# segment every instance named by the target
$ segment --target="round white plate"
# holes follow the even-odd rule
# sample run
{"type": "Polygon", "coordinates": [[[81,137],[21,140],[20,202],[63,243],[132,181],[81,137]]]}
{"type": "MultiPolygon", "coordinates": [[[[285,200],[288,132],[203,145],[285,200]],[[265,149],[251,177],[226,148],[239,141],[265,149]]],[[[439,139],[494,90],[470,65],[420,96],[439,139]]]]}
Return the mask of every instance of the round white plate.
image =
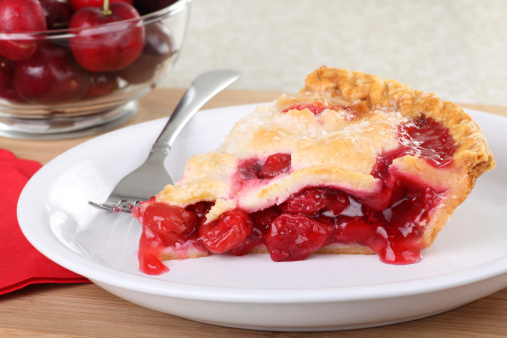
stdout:
{"type": "MultiPolygon", "coordinates": [[[[97,137],[62,154],[43,167],[27,184],[19,200],[18,215],[21,227],[28,240],[41,252],[59,264],[90,279],[103,288],[127,300],[149,308],[189,319],[220,325],[254,329],[307,331],[347,329],[382,325],[415,319],[448,310],[486,296],[507,287],[507,151],[507,119],[490,114],[468,110],[483,128],[496,156],[497,168],[479,179],[475,189],[464,204],[459,207],[431,247],[423,252],[423,261],[414,265],[396,266],[381,263],[376,256],[314,255],[305,261],[281,263],[272,262],[268,255],[249,255],[242,257],[219,255],[198,259],[168,262],[169,272],[159,276],[146,276],[138,270],[137,246],[141,226],[127,214],[115,214],[93,208],[86,203],[90,200],[103,202],[118,180],[141,164],[166,120],[160,119],[125,128],[97,137]]],[[[234,122],[254,109],[254,104],[203,111],[198,114],[179,137],[166,163],[173,177],[180,178],[187,159],[194,154],[215,149],[222,141],[234,122]]]]}

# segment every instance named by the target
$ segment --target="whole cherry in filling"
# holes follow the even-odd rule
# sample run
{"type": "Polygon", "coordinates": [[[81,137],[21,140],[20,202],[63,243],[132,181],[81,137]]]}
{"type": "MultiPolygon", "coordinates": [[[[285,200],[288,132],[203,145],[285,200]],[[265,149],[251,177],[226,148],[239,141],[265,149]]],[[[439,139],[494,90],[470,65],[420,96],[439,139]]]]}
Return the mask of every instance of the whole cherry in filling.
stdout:
{"type": "Polygon", "coordinates": [[[223,253],[241,245],[250,234],[253,228],[253,224],[248,214],[238,209],[226,212],[220,216],[218,220],[202,224],[199,230],[199,239],[208,250],[213,253],[223,253]]]}
{"type": "Polygon", "coordinates": [[[301,215],[296,215],[284,213],[274,220],[266,237],[265,242],[272,260],[277,262],[282,261],[291,261],[304,260],[317,250],[321,248],[330,234],[334,231],[333,227],[301,215]]]}
{"type": "Polygon", "coordinates": [[[277,153],[269,156],[266,160],[260,169],[260,172],[263,178],[273,178],[277,176],[290,170],[291,158],[291,154],[281,153],[277,153]]]}
{"type": "Polygon", "coordinates": [[[152,204],[146,208],[143,217],[144,226],[155,236],[159,237],[164,245],[172,245],[178,242],[182,243],[192,235],[196,229],[198,219],[195,213],[176,206],[172,206],[164,204],[152,204]]]}

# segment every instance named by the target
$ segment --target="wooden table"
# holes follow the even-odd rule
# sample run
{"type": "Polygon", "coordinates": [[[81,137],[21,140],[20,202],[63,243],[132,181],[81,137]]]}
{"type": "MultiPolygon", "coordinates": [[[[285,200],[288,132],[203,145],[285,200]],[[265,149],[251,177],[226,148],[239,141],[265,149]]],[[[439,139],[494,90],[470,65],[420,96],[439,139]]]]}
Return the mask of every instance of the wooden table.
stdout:
{"type": "MultiPolygon", "coordinates": [[[[53,336],[92,337],[147,337],[154,336],[177,337],[308,337],[310,333],[278,333],[227,328],[198,323],[147,309],[125,301],[105,291],[93,284],[79,284],[75,285],[34,285],[0,297],[0,335],[29,336],[49,335],[53,336]]],[[[454,310],[427,318],[395,325],[351,331],[320,333],[311,333],[312,336],[329,337],[397,337],[432,336],[436,337],[457,336],[478,337],[507,336],[507,288],[490,296],[454,310]]],[[[90,138],[51,141],[29,141],[0,138],[0,147],[13,151],[18,157],[36,160],[44,164],[66,150],[90,138]]],[[[140,100],[139,112],[128,124],[133,124],[166,116],[175,106],[184,90],[168,89],[157,89],[140,100]]],[[[265,92],[225,91],[208,103],[204,108],[211,108],[241,104],[271,101],[280,93],[265,92]]],[[[507,116],[507,107],[464,105],[462,106],[495,113],[507,116]]]]}

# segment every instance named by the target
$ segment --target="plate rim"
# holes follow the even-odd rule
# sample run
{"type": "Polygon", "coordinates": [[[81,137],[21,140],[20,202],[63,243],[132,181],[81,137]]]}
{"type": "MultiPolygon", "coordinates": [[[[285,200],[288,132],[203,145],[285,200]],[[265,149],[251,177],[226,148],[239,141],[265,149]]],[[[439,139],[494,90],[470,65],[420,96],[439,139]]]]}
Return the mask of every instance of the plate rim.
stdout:
{"type": "MultiPolygon", "coordinates": [[[[55,167],[58,172],[58,163],[75,152],[79,152],[81,148],[89,146],[106,138],[118,136],[134,129],[161,125],[168,118],[160,118],[128,126],[100,135],[82,143],[62,153],[43,166],[27,183],[18,200],[17,213],[20,226],[25,236],[34,247],[52,260],[66,268],[93,280],[134,291],[175,298],[240,303],[296,303],[353,301],[392,298],[436,292],[469,284],[500,276],[507,273],[507,256],[476,266],[444,274],[412,280],[369,285],[313,288],[300,292],[296,289],[285,289],[275,288],[269,289],[235,288],[215,286],[191,285],[170,281],[151,278],[147,275],[137,275],[113,269],[87,259],[63,245],[51,231],[45,233],[42,226],[34,229],[29,227],[28,213],[24,213],[25,207],[35,202],[30,193],[39,181],[44,182],[44,176],[50,174],[55,167]],[[48,248],[37,238],[48,238],[61,244],[60,246],[48,248]],[[75,265],[75,259],[83,264],[75,265]],[[448,275],[456,277],[449,280],[448,275]]],[[[207,113],[226,110],[249,110],[261,104],[271,104],[263,102],[202,110],[198,113],[207,113]]],[[[491,117],[505,118],[498,115],[471,109],[464,109],[466,113],[485,114],[491,117]]]]}

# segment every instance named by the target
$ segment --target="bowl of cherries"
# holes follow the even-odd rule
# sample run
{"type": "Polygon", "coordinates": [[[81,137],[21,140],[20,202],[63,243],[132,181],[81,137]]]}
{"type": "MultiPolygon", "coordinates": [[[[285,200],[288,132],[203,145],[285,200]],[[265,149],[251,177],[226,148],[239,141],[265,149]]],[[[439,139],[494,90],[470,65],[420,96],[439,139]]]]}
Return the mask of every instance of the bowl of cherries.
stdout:
{"type": "Polygon", "coordinates": [[[0,0],[0,136],[36,139],[56,139],[89,135],[104,131],[123,124],[136,113],[139,98],[152,90],[170,70],[179,56],[184,40],[189,17],[191,0],[0,0]]]}

